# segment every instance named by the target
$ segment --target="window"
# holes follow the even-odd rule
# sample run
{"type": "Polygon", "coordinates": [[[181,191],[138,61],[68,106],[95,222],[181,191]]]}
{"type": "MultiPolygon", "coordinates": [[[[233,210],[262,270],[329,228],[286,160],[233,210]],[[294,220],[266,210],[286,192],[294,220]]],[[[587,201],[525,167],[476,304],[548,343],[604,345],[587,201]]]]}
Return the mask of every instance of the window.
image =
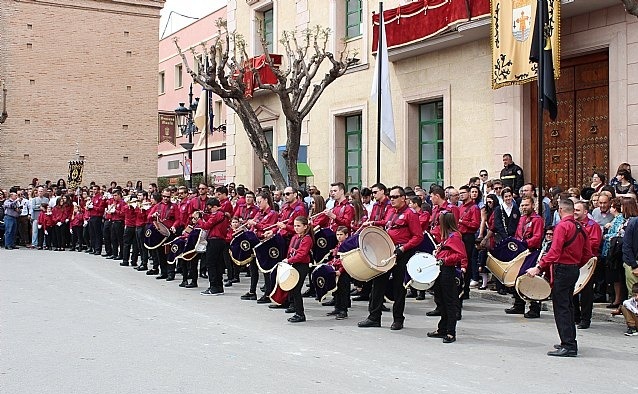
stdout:
{"type": "Polygon", "coordinates": [[[179,169],[179,160],[171,160],[173,161],[168,161],[168,170],[174,170],[179,169]]]}
{"type": "Polygon", "coordinates": [[[346,116],[345,119],[345,168],[346,172],[345,177],[347,190],[354,186],[361,187],[362,155],[362,115],[346,116]]]}
{"type": "Polygon", "coordinates": [[[175,66],[175,89],[180,89],[183,85],[183,77],[182,73],[183,67],[181,63],[175,66]]]}
{"type": "Polygon", "coordinates": [[[163,71],[159,73],[158,80],[158,90],[160,95],[165,93],[165,72],[163,71]]]}
{"type": "Polygon", "coordinates": [[[263,12],[263,26],[262,26],[264,38],[267,44],[267,48],[269,53],[273,53],[274,49],[274,27],[273,10],[272,8],[263,12]]]}
{"type": "Polygon", "coordinates": [[[346,0],[346,38],[351,38],[360,36],[362,33],[361,27],[362,23],[362,0],[346,0]]]}
{"type": "MultiPolygon", "coordinates": [[[[273,184],[273,180],[265,166],[263,168],[263,185],[269,185],[273,184]]],[[[273,141],[273,131],[274,130],[270,129],[268,130],[264,130],[264,132],[265,138],[268,143],[268,145],[272,151],[273,141]]]]}
{"type": "Polygon", "coordinates": [[[443,185],[443,115],[443,100],[432,102],[419,105],[419,139],[420,143],[419,156],[419,184],[426,186],[432,183],[443,185]]]}
{"type": "Polygon", "coordinates": [[[218,161],[225,160],[226,158],[226,149],[224,148],[225,149],[221,149],[213,150],[211,152],[210,161],[218,161]]]}

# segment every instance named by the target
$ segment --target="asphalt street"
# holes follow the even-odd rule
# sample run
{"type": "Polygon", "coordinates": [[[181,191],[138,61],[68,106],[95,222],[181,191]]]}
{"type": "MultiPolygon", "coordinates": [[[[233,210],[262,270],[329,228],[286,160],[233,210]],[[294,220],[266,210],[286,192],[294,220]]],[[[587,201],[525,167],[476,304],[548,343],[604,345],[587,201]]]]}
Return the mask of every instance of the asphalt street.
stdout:
{"type": "Polygon", "coordinates": [[[638,337],[625,337],[623,325],[596,321],[589,330],[578,332],[579,358],[551,358],[546,353],[558,339],[551,313],[543,312],[542,318],[531,320],[503,314],[503,303],[475,298],[466,301],[455,344],[443,344],[440,339],[426,338],[426,332],[435,329],[438,317],[425,317],[425,312],[433,308],[433,300],[407,300],[405,330],[390,332],[391,314],[384,314],[381,328],[359,329],[355,323],[365,318],[367,303],[354,303],[348,320],[338,321],[324,315],[331,309],[305,298],[307,323],[288,324],[284,312],[238,298],[247,291],[248,278],[228,289],[223,296],[205,297],[198,294],[208,284],[200,278],[200,289],[178,288],[179,279],[173,282],[160,281],[112,261],[82,253],[22,250],[0,251],[0,393],[319,393],[323,392],[356,393],[417,392],[452,393],[638,393],[635,365],[638,358],[638,337]]]}

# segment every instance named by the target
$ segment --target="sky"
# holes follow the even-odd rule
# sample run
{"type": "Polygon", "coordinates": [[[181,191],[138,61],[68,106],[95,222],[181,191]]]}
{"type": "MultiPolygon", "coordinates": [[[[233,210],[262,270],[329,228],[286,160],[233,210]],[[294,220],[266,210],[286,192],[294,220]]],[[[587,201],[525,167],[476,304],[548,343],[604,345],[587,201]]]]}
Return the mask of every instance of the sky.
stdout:
{"type": "Polygon", "coordinates": [[[166,0],[164,7],[161,12],[160,26],[159,30],[160,38],[162,38],[162,33],[166,30],[163,36],[165,37],[195,21],[195,19],[188,18],[175,14],[177,13],[191,17],[200,18],[226,5],[227,0],[166,0]],[[172,10],[173,12],[169,19],[172,10]]]}

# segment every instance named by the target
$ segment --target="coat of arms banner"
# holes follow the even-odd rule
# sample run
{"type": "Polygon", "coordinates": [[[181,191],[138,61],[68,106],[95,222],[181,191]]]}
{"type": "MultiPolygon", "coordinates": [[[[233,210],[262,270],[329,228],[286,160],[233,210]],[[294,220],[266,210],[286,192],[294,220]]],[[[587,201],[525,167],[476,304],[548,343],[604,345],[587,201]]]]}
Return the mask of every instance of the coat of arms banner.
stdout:
{"type": "MultiPolygon", "coordinates": [[[[491,13],[492,21],[491,38],[493,65],[492,72],[492,88],[497,89],[504,86],[527,83],[537,78],[537,64],[529,60],[536,14],[537,0],[491,0],[491,13]]],[[[560,0],[547,0],[549,17],[549,22],[545,28],[545,36],[549,38],[545,44],[546,48],[549,44],[553,52],[554,72],[555,78],[560,76],[560,33],[559,29],[560,13],[560,0]]]]}

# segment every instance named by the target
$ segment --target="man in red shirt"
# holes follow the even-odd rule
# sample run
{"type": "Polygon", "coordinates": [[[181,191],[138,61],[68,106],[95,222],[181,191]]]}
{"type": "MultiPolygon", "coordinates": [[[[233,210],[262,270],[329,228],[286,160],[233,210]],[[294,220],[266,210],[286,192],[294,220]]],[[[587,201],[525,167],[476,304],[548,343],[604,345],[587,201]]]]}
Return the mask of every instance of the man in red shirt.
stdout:
{"type": "MultiPolygon", "coordinates": [[[[233,214],[233,217],[236,217],[240,219],[240,223],[244,223],[248,220],[254,218],[260,210],[255,203],[255,195],[252,191],[245,192],[244,203],[242,204],[238,201],[233,214]]],[[[238,187],[238,191],[244,188],[238,187]]]]}
{"type": "Polygon", "coordinates": [[[355,215],[354,207],[349,202],[345,195],[345,185],[341,182],[331,183],[330,193],[335,202],[333,209],[325,209],[324,214],[331,219],[329,227],[333,232],[336,232],[337,228],[341,226],[347,227],[350,231],[352,227],[352,223],[355,215]]]}
{"type": "MultiPolygon", "coordinates": [[[[282,206],[280,211],[277,225],[279,234],[289,243],[290,240],[295,233],[294,230],[294,219],[299,216],[305,216],[306,212],[304,204],[298,197],[297,189],[290,187],[285,188],[283,193],[285,202],[282,206]]],[[[263,235],[268,238],[272,232],[268,231],[263,235]]]]}
{"type": "MultiPolygon", "coordinates": [[[[481,221],[481,213],[476,201],[470,198],[470,187],[466,185],[459,187],[459,195],[462,205],[459,209],[458,229],[462,236],[462,240],[465,246],[468,261],[471,262],[474,255],[475,249],[476,232],[478,231],[481,221]]],[[[474,274],[470,268],[464,277],[464,293],[460,303],[461,309],[463,304],[463,299],[468,299],[470,291],[470,280],[474,274]]],[[[470,262],[469,267],[474,267],[470,262]]]]}
{"type": "Polygon", "coordinates": [[[224,259],[223,254],[226,247],[226,243],[225,239],[227,235],[229,224],[229,220],[222,208],[218,198],[212,198],[207,201],[207,206],[210,210],[210,214],[207,220],[200,219],[197,225],[201,228],[208,231],[208,236],[206,252],[206,263],[208,272],[210,287],[201,293],[203,295],[223,295],[224,291],[223,286],[224,259]]]}
{"type": "Polygon", "coordinates": [[[106,258],[117,260],[123,260],[123,244],[125,209],[127,209],[126,203],[123,201],[121,189],[115,189],[113,193],[113,202],[112,200],[113,211],[111,215],[111,229],[112,255],[106,258]]]}
{"type": "Polygon", "coordinates": [[[578,352],[576,337],[576,328],[574,322],[573,292],[579,276],[579,267],[587,263],[589,259],[593,257],[589,240],[581,225],[574,220],[574,203],[567,198],[559,202],[559,214],[561,219],[554,230],[554,237],[551,248],[541,260],[538,265],[527,270],[527,274],[531,276],[538,275],[541,271],[553,268],[553,275],[554,281],[552,291],[552,301],[556,326],[561,341],[560,345],[555,345],[555,350],[548,352],[548,356],[567,357],[576,357],[578,352]]]}
{"type": "Polygon", "coordinates": [[[92,189],[94,193],[86,207],[89,213],[89,229],[91,244],[87,252],[96,255],[101,255],[103,239],[103,235],[102,230],[104,210],[105,210],[107,203],[100,191],[100,186],[94,185],[92,189]]]}
{"type": "MultiPolygon", "coordinates": [[[[161,196],[162,201],[158,203],[152,213],[149,213],[149,220],[158,221],[165,225],[169,230],[174,224],[176,211],[175,206],[171,201],[171,195],[169,190],[163,190],[161,196]]],[[[168,281],[171,281],[175,279],[175,268],[173,264],[167,264],[166,256],[163,245],[152,250],[153,260],[154,265],[159,263],[160,271],[160,275],[155,278],[159,280],[164,279],[168,281]]],[[[157,274],[156,267],[150,270],[146,273],[157,274]]]]}
{"type": "MultiPolygon", "coordinates": [[[[578,329],[587,329],[590,327],[593,308],[594,294],[594,281],[590,280],[580,292],[574,296],[574,319],[578,329]]],[[[574,203],[574,217],[582,226],[589,239],[591,247],[592,253],[596,254],[600,247],[602,240],[602,231],[600,225],[594,220],[589,218],[587,204],[581,201],[574,203]]]]}
{"type": "Polygon", "coordinates": [[[138,215],[137,210],[137,206],[138,202],[136,197],[132,197],[129,201],[124,210],[124,219],[123,250],[122,257],[123,255],[123,261],[119,264],[122,266],[129,266],[129,261],[131,258],[131,249],[133,258],[131,262],[133,266],[137,266],[137,259],[139,255],[138,246],[136,240],[136,224],[138,215]]]}
{"type": "Polygon", "coordinates": [[[392,274],[392,285],[394,299],[393,312],[393,322],[390,330],[399,330],[403,329],[406,290],[403,283],[406,271],[406,265],[409,259],[414,253],[416,247],[421,243],[423,236],[418,217],[407,205],[405,191],[401,186],[395,186],[390,189],[389,197],[392,205],[391,214],[385,224],[386,231],[395,245],[396,264],[391,270],[373,279],[372,291],[369,306],[369,316],[364,320],[358,323],[358,327],[380,327],[383,303],[386,286],[392,274]]]}

